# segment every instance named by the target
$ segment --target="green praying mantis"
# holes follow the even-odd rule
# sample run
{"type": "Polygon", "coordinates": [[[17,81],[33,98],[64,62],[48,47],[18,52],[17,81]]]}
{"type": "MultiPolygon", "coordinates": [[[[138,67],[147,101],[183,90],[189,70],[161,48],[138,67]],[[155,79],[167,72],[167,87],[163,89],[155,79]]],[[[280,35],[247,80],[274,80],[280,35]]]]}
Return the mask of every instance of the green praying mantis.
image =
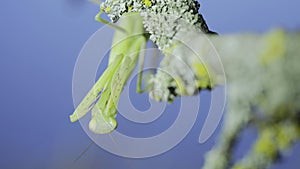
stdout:
{"type": "Polygon", "coordinates": [[[89,125],[89,129],[96,134],[103,134],[112,132],[117,126],[116,116],[117,112],[117,104],[121,93],[126,82],[130,76],[138,61],[140,62],[137,88],[137,92],[144,92],[141,88],[142,78],[141,70],[143,67],[143,56],[139,57],[142,49],[145,48],[148,37],[144,30],[142,17],[137,13],[129,13],[124,15],[119,21],[120,27],[101,18],[101,16],[104,10],[100,8],[100,12],[95,17],[96,20],[100,22],[108,25],[116,29],[112,44],[112,48],[110,53],[108,67],[83,99],[70,117],[70,122],[75,122],[77,121],[91,111],[92,115],[89,125]]]}

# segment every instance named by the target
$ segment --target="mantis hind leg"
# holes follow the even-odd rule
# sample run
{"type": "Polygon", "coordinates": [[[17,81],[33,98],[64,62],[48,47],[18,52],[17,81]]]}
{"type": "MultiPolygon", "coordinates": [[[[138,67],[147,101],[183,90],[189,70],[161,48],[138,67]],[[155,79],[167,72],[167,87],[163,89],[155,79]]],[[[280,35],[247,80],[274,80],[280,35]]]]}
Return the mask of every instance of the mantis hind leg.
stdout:
{"type": "Polygon", "coordinates": [[[103,11],[101,11],[95,16],[95,20],[99,22],[107,25],[112,27],[113,28],[114,28],[122,32],[127,33],[129,33],[125,30],[127,29],[121,28],[123,27],[117,26],[117,25],[110,22],[102,18],[101,17],[101,13],[102,15],[103,11]]]}
{"type": "Polygon", "coordinates": [[[146,91],[146,88],[144,91],[142,88],[142,76],[144,64],[145,55],[145,51],[143,51],[139,58],[138,71],[137,87],[136,92],[138,93],[142,93],[146,91]]]}
{"type": "MultiPolygon", "coordinates": [[[[143,89],[142,89],[143,73],[144,62],[145,58],[145,54],[146,50],[144,50],[141,54],[139,58],[138,71],[137,87],[136,92],[138,93],[142,93],[146,91],[148,91],[152,88],[152,84],[147,84],[145,88],[143,89]]],[[[156,58],[158,54],[156,53],[158,52],[154,52],[153,54],[153,58],[156,58]]],[[[154,72],[150,72],[153,74],[154,74],[154,72]]],[[[145,45],[146,47],[146,44],[145,45]]]]}

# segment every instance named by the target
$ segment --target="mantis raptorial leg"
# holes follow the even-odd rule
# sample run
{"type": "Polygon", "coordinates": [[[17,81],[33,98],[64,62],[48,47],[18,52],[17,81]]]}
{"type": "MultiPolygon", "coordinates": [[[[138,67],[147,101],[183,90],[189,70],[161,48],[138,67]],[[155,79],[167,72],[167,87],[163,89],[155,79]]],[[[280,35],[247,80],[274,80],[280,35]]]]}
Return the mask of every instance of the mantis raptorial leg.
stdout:
{"type": "Polygon", "coordinates": [[[108,67],[106,70],[88,93],[77,107],[72,115],[70,115],[70,120],[71,122],[75,122],[81,118],[85,115],[93,108],[94,104],[95,101],[100,97],[99,94],[102,90],[106,90],[107,84],[108,79],[112,76],[112,73],[116,71],[116,70],[119,66],[121,62],[123,57],[121,56],[110,65],[108,67]]]}

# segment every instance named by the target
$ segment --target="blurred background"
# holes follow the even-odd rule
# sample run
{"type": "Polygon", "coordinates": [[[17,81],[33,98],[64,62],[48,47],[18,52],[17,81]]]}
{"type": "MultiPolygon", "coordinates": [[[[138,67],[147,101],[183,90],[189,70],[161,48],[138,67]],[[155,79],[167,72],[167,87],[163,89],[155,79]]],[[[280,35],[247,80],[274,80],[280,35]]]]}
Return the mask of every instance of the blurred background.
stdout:
{"type": "MultiPolygon", "coordinates": [[[[94,145],[78,160],[73,162],[91,142],[89,138],[82,129],[79,123],[70,123],[68,117],[74,109],[72,99],[72,78],[73,70],[78,54],[89,37],[103,25],[94,21],[94,16],[99,10],[98,6],[85,0],[63,0],[41,1],[36,0],[16,1],[1,0],[0,5],[0,102],[1,109],[0,132],[1,136],[0,143],[0,168],[7,169],[42,169],[91,168],[131,169],[148,168],[199,169],[203,165],[205,153],[213,147],[222,123],[212,137],[203,144],[198,144],[198,138],[209,107],[210,93],[205,91],[200,94],[201,100],[198,119],[191,131],[183,141],[171,150],[158,156],[142,159],[132,159],[120,157],[107,152],[94,145]]],[[[221,1],[213,0],[206,1],[200,0],[201,6],[200,10],[211,29],[221,34],[244,32],[265,32],[275,27],[281,27],[291,31],[300,30],[300,13],[298,8],[300,4],[299,0],[281,1],[267,0],[263,1],[253,0],[246,0],[242,1],[234,0],[221,1]]],[[[178,107],[176,99],[175,104],[169,105],[161,118],[154,127],[148,126],[139,130],[142,134],[137,133],[136,124],[119,117],[120,123],[119,130],[143,137],[154,135],[170,126],[176,117],[178,107]],[[120,126],[129,126],[126,130],[120,126]]],[[[299,167],[300,143],[284,155],[280,161],[270,168],[274,169],[284,168],[295,169],[299,167]]],[[[243,134],[237,148],[234,153],[235,159],[241,158],[256,137],[255,129],[248,128],[243,134]]],[[[148,108],[147,94],[135,95],[134,84],[130,84],[132,88],[132,102],[138,101],[137,108],[142,110],[148,108]]]]}

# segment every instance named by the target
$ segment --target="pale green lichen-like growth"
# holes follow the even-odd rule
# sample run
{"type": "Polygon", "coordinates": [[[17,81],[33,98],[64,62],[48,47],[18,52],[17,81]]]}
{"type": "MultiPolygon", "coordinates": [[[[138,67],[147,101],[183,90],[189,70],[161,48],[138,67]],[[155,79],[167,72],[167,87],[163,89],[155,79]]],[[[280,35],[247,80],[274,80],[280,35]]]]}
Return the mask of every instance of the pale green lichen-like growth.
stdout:
{"type": "Polygon", "coordinates": [[[292,146],[295,142],[299,140],[300,132],[300,70],[298,66],[299,61],[300,37],[300,33],[286,33],[281,30],[277,30],[265,35],[251,34],[230,35],[210,38],[220,55],[222,59],[227,78],[228,98],[228,109],[225,115],[223,128],[217,146],[206,155],[206,162],[203,169],[226,169],[232,167],[236,169],[265,169],[278,159],[278,156],[292,146]],[[232,166],[231,156],[239,135],[248,126],[252,126],[257,129],[259,136],[249,153],[242,159],[232,166]],[[219,163],[215,163],[215,159],[221,159],[219,163]]]}
{"type": "Polygon", "coordinates": [[[174,43],[174,46],[165,51],[165,56],[161,62],[159,68],[157,72],[150,80],[153,84],[153,92],[150,93],[150,97],[151,96],[157,100],[161,101],[167,101],[172,102],[176,96],[189,96],[197,94],[199,91],[199,89],[210,89],[219,83],[216,77],[216,73],[212,71],[209,65],[205,63],[205,58],[199,55],[190,49],[189,42],[190,37],[188,36],[186,37],[187,41],[183,40],[185,36],[179,36],[179,34],[173,39],[174,43]],[[183,41],[179,40],[181,37],[183,41]]]}
{"type": "Polygon", "coordinates": [[[152,4],[151,0],[142,0],[142,2],[143,2],[145,6],[150,7],[152,6],[152,4]]]}
{"type": "Polygon", "coordinates": [[[178,1],[170,0],[107,0],[101,4],[101,8],[104,9],[110,8],[110,10],[106,11],[107,15],[111,18],[112,22],[116,22],[124,13],[133,12],[139,12],[143,16],[144,20],[144,25],[148,33],[150,33],[150,39],[155,42],[159,49],[164,50],[172,45],[172,40],[178,31],[189,27],[180,24],[181,20],[185,21],[186,24],[190,24],[206,33],[213,33],[208,28],[205,21],[202,16],[198,12],[200,5],[197,1],[191,0],[176,0],[178,1]]]}

